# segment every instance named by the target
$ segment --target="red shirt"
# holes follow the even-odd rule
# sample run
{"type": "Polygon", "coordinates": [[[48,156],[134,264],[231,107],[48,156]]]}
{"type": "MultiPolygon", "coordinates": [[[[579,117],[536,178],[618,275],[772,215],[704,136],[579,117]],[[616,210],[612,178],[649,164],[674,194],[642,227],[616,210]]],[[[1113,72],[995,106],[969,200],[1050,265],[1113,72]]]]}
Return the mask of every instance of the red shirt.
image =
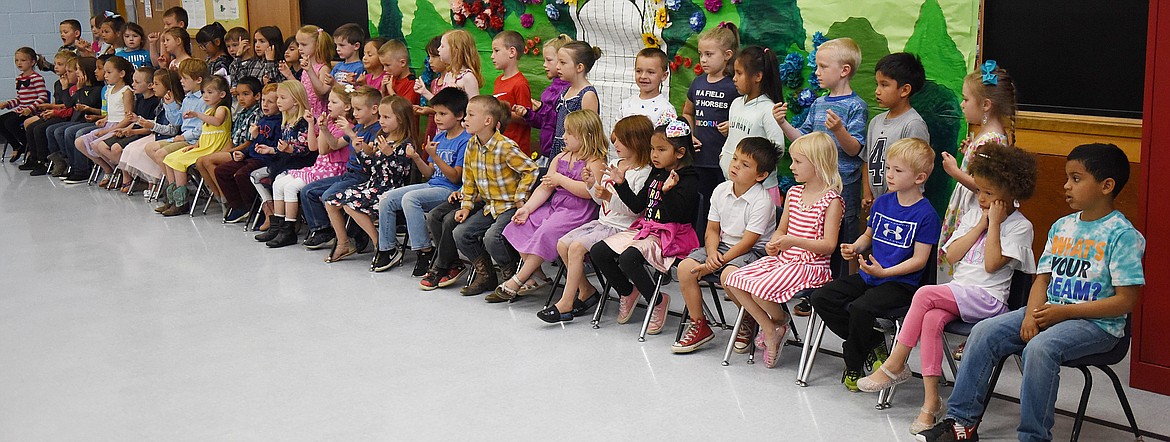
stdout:
{"type": "MultiPolygon", "coordinates": [[[[518,104],[527,108],[532,108],[532,102],[529,84],[523,74],[518,73],[506,79],[502,75],[494,81],[494,94],[510,109],[511,105],[518,104]]],[[[512,118],[510,123],[503,132],[505,136],[515,141],[526,155],[531,155],[531,128],[524,119],[512,118]]]]}
{"type": "Polygon", "coordinates": [[[393,89],[396,95],[400,96],[408,100],[414,105],[420,105],[420,96],[414,89],[415,80],[410,77],[405,77],[403,78],[394,78],[393,85],[393,89]]]}

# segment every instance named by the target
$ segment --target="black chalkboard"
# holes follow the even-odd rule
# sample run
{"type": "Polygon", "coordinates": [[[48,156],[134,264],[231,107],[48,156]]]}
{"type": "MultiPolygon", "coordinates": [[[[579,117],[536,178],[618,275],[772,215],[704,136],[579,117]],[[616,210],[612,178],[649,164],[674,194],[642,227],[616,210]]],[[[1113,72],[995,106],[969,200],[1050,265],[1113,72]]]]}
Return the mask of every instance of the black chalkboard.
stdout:
{"type": "Polygon", "coordinates": [[[367,4],[366,0],[300,0],[301,22],[307,24],[311,24],[321,27],[326,32],[331,33],[340,26],[347,23],[354,23],[359,25],[364,29],[368,29],[367,4]]]}
{"type": "Polygon", "coordinates": [[[1136,118],[1142,115],[1147,30],[1148,0],[985,0],[984,11],[982,58],[995,60],[1017,80],[1020,110],[1136,118]]]}

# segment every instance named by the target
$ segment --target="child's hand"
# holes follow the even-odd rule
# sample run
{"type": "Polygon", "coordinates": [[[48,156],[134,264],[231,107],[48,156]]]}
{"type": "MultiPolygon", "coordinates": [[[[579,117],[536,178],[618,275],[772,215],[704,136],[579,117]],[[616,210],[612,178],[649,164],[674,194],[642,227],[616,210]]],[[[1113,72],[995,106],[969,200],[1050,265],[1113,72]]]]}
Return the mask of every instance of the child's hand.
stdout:
{"type": "Polygon", "coordinates": [[[453,191],[449,196],[447,200],[449,204],[455,204],[463,200],[464,196],[460,191],[453,191]]]}
{"type": "Polygon", "coordinates": [[[395,77],[391,76],[384,80],[382,87],[384,96],[396,96],[397,94],[393,88],[394,78],[395,77]]]}
{"type": "Polygon", "coordinates": [[[718,123],[717,128],[720,133],[724,136],[727,136],[729,132],[729,122],[725,121],[724,122],[718,123]]]}
{"type": "Polygon", "coordinates": [[[558,172],[554,171],[550,171],[542,178],[541,185],[550,189],[555,189],[561,185],[561,180],[564,176],[558,172]]]}
{"type": "Polygon", "coordinates": [[[39,115],[41,119],[47,119],[51,117],[52,115],[52,110],[44,110],[39,115]]]}
{"type": "Polygon", "coordinates": [[[825,126],[829,131],[834,132],[844,128],[842,123],[842,119],[831,109],[826,109],[826,115],[825,126]]]}
{"type": "Polygon", "coordinates": [[[428,138],[424,147],[425,151],[428,153],[428,157],[433,159],[438,157],[437,154],[437,147],[440,143],[429,138],[428,138]]]}
{"type": "Polygon", "coordinates": [[[1046,329],[1069,318],[1064,305],[1054,304],[1044,304],[1032,311],[1030,315],[1025,315],[1026,317],[1031,316],[1040,330],[1046,329]]]}
{"type": "Polygon", "coordinates": [[[863,197],[861,203],[861,207],[862,213],[869,213],[870,210],[874,201],[872,194],[863,197]]]}
{"type": "Polygon", "coordinates": [[[334,124],[340,129],[347,134],[352,134],[352,126],[350,122],[346,118],[342,117],[338,117],[334,120],[334,124]]]}
{"type": "Polygon", "coordinates": [[[271,61],[275,61],[275,53],[274,46],[270,44],[264,51],[263,56],[265,60],[271,61]]]}
{"type": "Polygon", "coordinates": [[[625,182],[625,173],[628,168],[628,166],[624,164],[617,165],[610,165],[606,167],[606,172],[609,177],[611,182],[616,186],[625,182]]]}
{"type": "Polygon", "coordinates": [[[596,180],[591,170],[587,167],[582,169],[581,177],[582,181],[587,185],[587,188],[591,189],[596,185],[596,180]]]}
{"type": "Polygon", "coordinates": [[[24,116],[28,116],[32,114],[33,110],[32,108],[24,108],[19,111],[20,115],[24,116]]]}
{"type": "Polygon", "coordinates": [[[181,149],[181,152],[188,152],[194,149],[195,145],[190,145],[181,149]]]}
{"type": "Polygon", "coordinates": [[[670,174],[663,184],[662,189],[663,193],[669,191],[677,184],[679,180],[679,176],[675,170],[671,170],[670,174]]]}
{"type": "Polygon", "coordinates": [[[990,207],[986,213],[986,215],[989,225],[1000,225],[1005,220],[1008,215],[1007,210],[1007,204],[1002,200],[996,200],[991,203],[990,207]]]}
{"type": "Polygon", "coordinates": [[[1040,329],[1036,319],[1030,314],[1025,313],[1020,330],[1020,338],[1026,343],[1028,342],[1039,333],[1040,329]]]}
{"type": "Polygon", "coordinates": [[[883,278],[889,276],[887,271],[872,255],[864,256],[859,261],[860,268],[868,274],[878,278],[883,278]]]}
{"type": "Polygon", "coordinates": [[[419,156],[412,144],[408,144],[405,148],[405,154],[409,159],[414,160],[419,158],[419,156]]]}
{"type": "Polygon", "coordinates": [[[107,121],[107,117],[100,117],[95,123],[95,125],[100,127],[105,126],[107,121]]]}
{"type": "Polygon", "coordinates": [[[275,153],[276,151],[272,146],[262,145],[257,145],[254,149],[256,153],[264,155],[270,155],[275,153]]]}
{"type": "Polygon", "coordinates": [[[74,106],[75,110],[79,112],[86,112],[90,107],[84,104],[79,103],[74,106]]]}
{"type": "Polygon", "coordinates": [[[850,243],[841,243],[840,248],[841,255],[843,260],[847,261],[851,261],[857,258],[856,250],[854,244],[850,243]]]}
{"type": "Polygon", "coordinates": [[[519,207],[511,219],[512,223],[519,225],[523,225],[527,220],[530,214],[529,210],[525,207],[519,207]]]}
{"type": "Polygon", "coordinates": [[[958,166],[956,158],[948,152],[942,152],[942,163],[944,171],[951,177],[957,177],[961,172],[958,166]]]}
{"type": "Polygon", "coordinates": [[[284,140],[280,140],[277,144],[277,150],[287,153],[291,153],[293,149],[291,145],[285,141],[284,140]]]}
{"type": "Polygon", "coordinates": [[[317,126],[317,118],[313,115],[311,111],[307,110],[303,114],[303,118],[305,119],[309,126],[317,126]]]}
{"type": "Polygon", "coordinates": [[[326,73],[324,74],[323,75],[322,82],[326,85],[330,87],[334,85],[337,80],[337,79],[330,74],[326,73]]]}
{"type": "Polygon", "coordinates": [[[517,104],[512,105],[510,110],[511,112],[512,118],[517,119],[522,119],[528,114],[528,109],[524,107],[517,104]]]}
{"type": "Polygon", "coordinates": [[[465,221],[470,214],[470,211],[467,209],[459,209],[455,214],[454,218],[457,223],[461,223],[465,221]]]}
{"type": "MultiPolygon", "coordinates": [[[[704,265],[709,271],[713,272],[723,266],[725,262],[723,254],[718,253],[710,254],[707,258],[704,265]]],[[[697,266],[695,270],[699,270],[697,266]]],[[[692,271],[692,273],[696,273],[696,271],[692,271]]]]}
{"type": "Polygon", "coordinates": [[[422,80],[421,78],[417,78],[414,84],[414,92],[421,94],[427,89],[425,84],[422,80]]]}
{"type": "Polygon", "coordinates": [[[244,153],[241,151],[235,151],[231,153],[231,154],[233,161],[238,162],[242,161],[244,158],[244,153]]]}
{"type": "Polygon", "coordinates": [[[774,104],[772,111],[772,115],[777,123],[782,125],[787,123],[787,112],[788,110],[786,102],[782,102],[774,104]]]}
{"type": "Polygon", "coordinates": [[[361,152],[367,155],[373,154],[373,147],[362,138],[358,137],[359,138],[354,138],[351,144],[355,151],[361,152]]]}
{"type": "Polygon", "coordinates": [[[536,111],[537,111],[543,106],[543,102],[542,102],[538,100],[532,102],[532,106],[531,110],[535,112],[536,111]]]}
{"type": "Polygon", "coordinates": [[[183,118],[186,119],[196,118],[197,114],[195,111],[190,110],[183,112],[183,118]]]}
{"type": "Polygon", "coordinates": [[[311,54],[307,54],[309,55],[303,56],[300,60],[300,65],[303,70],[306,70],[311,68],[311,54]]]}
{"type": "Polygon", "coordinates": [[[259,134],[259,129],[258,124],[251,124],[249,130],[250,137],[253,138],[257,137],[259,134]]]}
{"type": "Polygon", "coordinates": [[[692,141],[695,154],[696,153],[701,152],[701,148],[702,144],[700,140],[696,137],[692,135],[692,141]]]}
{"type": "Polygon", "coordinates": [[[278,64],[278,71],[287,79],[296,79],[292,72],[287,62],[282,60],[278,64]]]}

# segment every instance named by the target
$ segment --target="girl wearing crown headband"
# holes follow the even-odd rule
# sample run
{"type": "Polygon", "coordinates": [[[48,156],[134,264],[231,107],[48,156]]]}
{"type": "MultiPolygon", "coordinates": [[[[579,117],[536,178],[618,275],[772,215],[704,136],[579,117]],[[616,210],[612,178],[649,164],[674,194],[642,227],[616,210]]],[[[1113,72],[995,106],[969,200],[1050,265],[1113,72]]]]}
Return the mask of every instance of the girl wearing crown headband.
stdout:
{"type": "Polygon", "coordinates": [[[649,263],[658,271],[667,272],[675,261],[683,258],[700,245],[693,227],[698,211],[698,178],[692,163],[693,142],[689,125],[682,120],[674,120],[656,128],[651,139],[650,161],[652,168],[640,192],[635,194],[625,179],[625,170],[620,166],[608,166],[608,175],[613,181],[615,191],[632,212],[645,212],[628,230],[610,237],[594,245],[590,253],[596,267],[620,296],[620,305],[617,323],[623,324],[629,321],[640,293],[652,308],[648,333],[655,334],[660,332],[666,317],[670,299],[668,295],[654,293],[655,282],[644,266],[649,263]]]}

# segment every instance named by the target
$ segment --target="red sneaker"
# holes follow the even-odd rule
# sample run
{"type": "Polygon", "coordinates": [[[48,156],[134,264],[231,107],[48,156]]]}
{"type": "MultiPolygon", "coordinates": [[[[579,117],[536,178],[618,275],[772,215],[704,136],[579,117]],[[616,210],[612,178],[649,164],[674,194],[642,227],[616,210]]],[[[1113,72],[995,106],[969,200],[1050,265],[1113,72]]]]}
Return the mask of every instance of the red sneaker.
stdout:
{"type": "Polygon", "coordinates": [[[454,284],[466,276],[467,269],[466,266],[461,263],[454,265],[450,268],[447,271],[438,281],[438,287],[444,288],[454,284]]]}
{"type": "Polygon", "coordinates": [[[752,317],[745,312],[745,318],[740,328],[737,332],[734,344],[734,351],[739,354],[746,354],[752,341],[755,337],[758,329],[758,324],[752,317]]]}
{"type": "Polygon", "coordinates": [[[687,353],[695,351],[702,345],[714,338],[714,334],[705,319],[691,323],[679,341],[673,344],[671,349],[673,353],[687,353]]]}

